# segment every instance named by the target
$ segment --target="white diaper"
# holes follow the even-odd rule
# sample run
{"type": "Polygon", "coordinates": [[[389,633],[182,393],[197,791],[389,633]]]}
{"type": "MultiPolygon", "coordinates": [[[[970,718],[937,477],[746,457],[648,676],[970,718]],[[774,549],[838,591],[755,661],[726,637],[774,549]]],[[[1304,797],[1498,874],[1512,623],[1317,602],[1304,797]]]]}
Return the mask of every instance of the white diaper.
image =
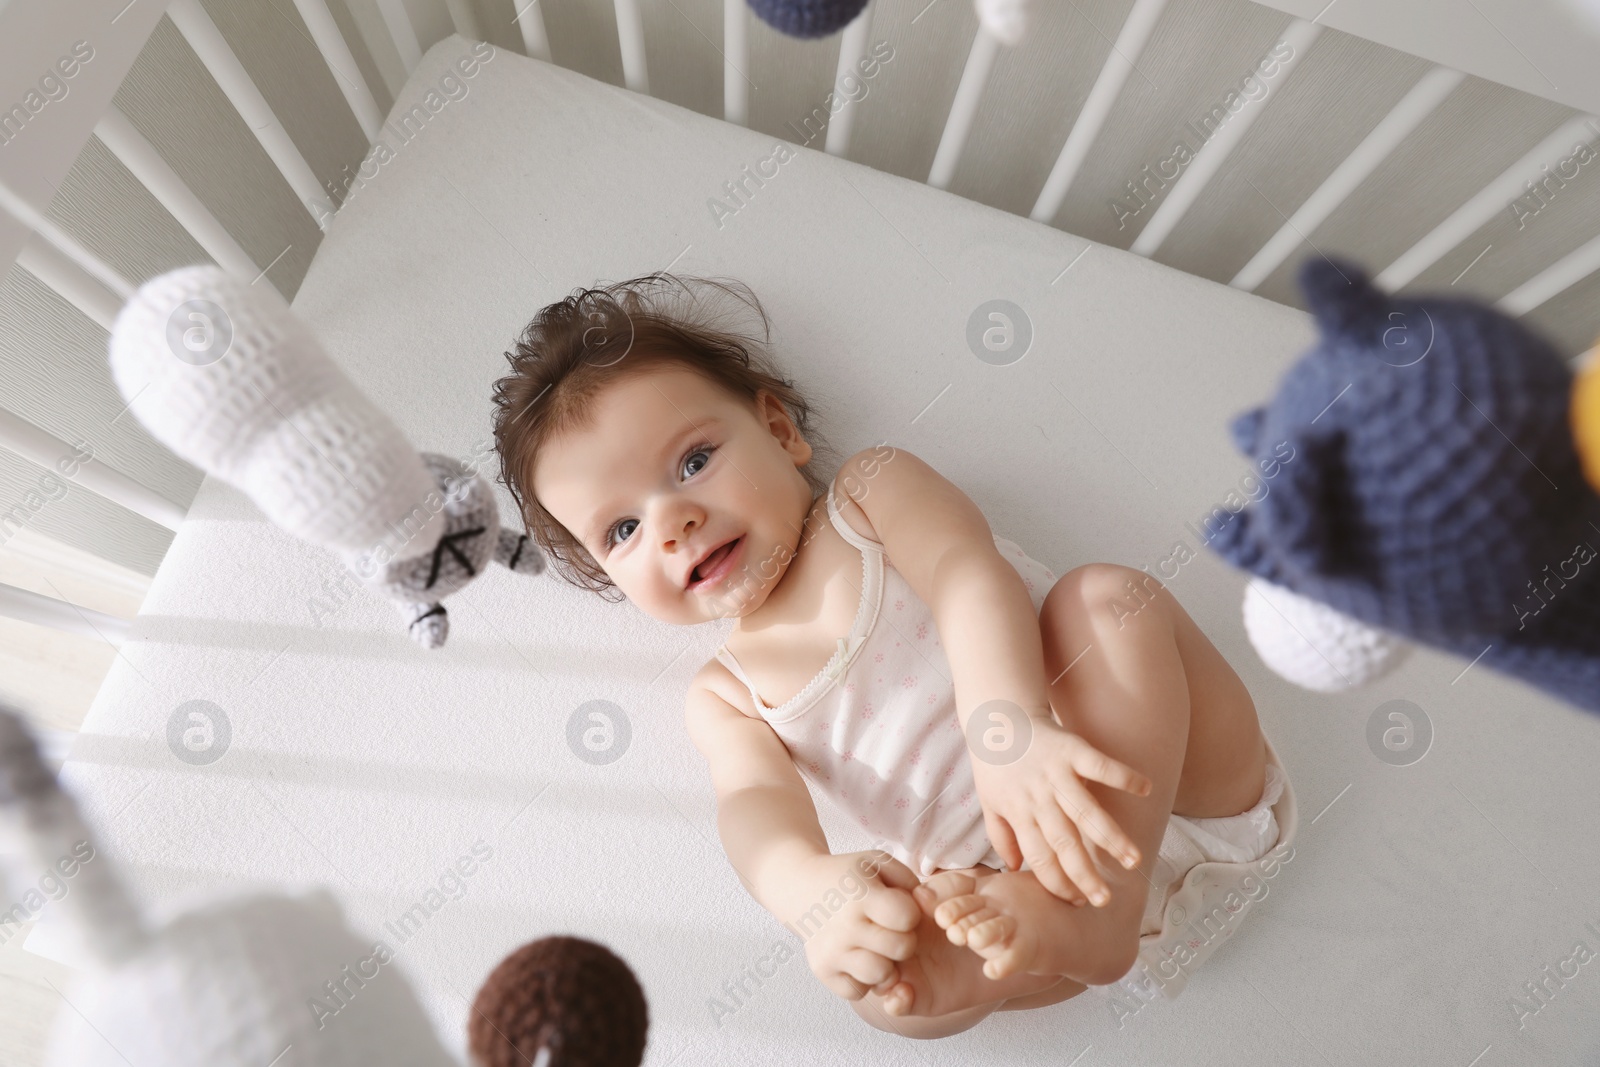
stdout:
{"type": "Polygon", "coordinates": [[[1272,744],[1266,740],[1266,778],[1262,796],[1255,807],[1233,816],[1206,819],[1170,815],[1152,881],[1165,891],[1149,893],[1141,928],[1139,956],[1127,975],[1112,985],[1100,987],[1114,996],[1133,999],[1130,1010],[1157,996],[1173,999],[1183,991],[1190,973],[1231,937],[1253,905],[1268,895],[1269,883],[1293,857],[1292,842],[1298,825],[1294,790],[1272,744]]]}

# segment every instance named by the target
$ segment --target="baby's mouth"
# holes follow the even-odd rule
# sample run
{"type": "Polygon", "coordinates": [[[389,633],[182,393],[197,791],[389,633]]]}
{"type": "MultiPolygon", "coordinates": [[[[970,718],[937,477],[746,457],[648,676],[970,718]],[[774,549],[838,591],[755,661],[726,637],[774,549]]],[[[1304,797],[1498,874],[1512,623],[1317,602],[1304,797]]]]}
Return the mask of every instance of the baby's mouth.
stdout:
{"type": "Polygon", "coordinates": [[[714,550],[706,559],[692,571],[689,588],[694,589],[703,583],[721,578],[731,569],[732,558],[742,544],[742,535],[714,550]]]}

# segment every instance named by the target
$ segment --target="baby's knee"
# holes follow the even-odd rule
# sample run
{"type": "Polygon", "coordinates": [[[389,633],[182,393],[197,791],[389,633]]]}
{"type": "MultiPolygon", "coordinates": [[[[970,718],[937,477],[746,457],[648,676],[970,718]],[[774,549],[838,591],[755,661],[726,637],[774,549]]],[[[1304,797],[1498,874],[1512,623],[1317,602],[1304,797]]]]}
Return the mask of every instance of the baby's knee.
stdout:
{"type": "Polygon", "coordinates": [[[1091,601],[1102,600],[1108,596],[1127,595],[1130,587],[1146,595],[1153,595],[1164,589],[1163,584],[1153,575],[1145,571],[1119,564],[1103,562],[1092,562],[1075,568],[1063,575],[1052,589],[1066,584],[1079,598],[1091,601]]]}
{"type": "Polygon", "coordinates": [[[1056,625],[1108,624],[1120,629],[1128,617],[1150,608],[1162,610],[1172,601],[1161,581],[1149,573],[1119,564],[1096,562],[1078,566],[1060,577],[1048,593],[1040,615],[1056,625]]]}
{"type": "Polygon", "coordinates": [[[911,1039],[936,1039],[955,1035],[974,1027],[996,1009],[997,1004],[984,1005],[938,1016],[890,1016],[883,1010],[882,1001],[876,994],[869,993],[859,1000],[850,1002],[852,1007],[861,1018],[876,1029],[911,1039]]]}

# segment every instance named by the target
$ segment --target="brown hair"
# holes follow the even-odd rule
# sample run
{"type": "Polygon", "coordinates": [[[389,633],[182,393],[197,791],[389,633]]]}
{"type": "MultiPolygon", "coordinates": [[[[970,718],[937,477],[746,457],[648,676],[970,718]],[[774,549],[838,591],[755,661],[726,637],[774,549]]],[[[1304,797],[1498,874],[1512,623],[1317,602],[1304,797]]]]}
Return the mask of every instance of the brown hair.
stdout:
{"type": "Polygon", "coordinates": [[[764,347],[770,341],[770,322],[754,293],[743,283],[656,273],[600,287],[575,289],[567,298],[541,308],[506,355],[512,373],[494,383],[494,433],[501,466],[499,479],[517,502],[527,533],[553,563],[553,571],[571,583],[606,596],[614,584],[582,544],[545,509],[532,490],[532,475],[540,449],[553,437],[588,425],[595,400],[607,386],[672,365],[686,367],[731,395],[755,403],[763,390],[781,401],[800,432],[813,446],[813,459],[800,469],[815,496],[827,492],[827,481],[818,471],[820,458],[833,452],[812,429],[813,409],[792,381],[782,377],[764,347]],[[754,308],[763,328],[759,339],[720,327],[690,286],[709,286],[754,308]]]}

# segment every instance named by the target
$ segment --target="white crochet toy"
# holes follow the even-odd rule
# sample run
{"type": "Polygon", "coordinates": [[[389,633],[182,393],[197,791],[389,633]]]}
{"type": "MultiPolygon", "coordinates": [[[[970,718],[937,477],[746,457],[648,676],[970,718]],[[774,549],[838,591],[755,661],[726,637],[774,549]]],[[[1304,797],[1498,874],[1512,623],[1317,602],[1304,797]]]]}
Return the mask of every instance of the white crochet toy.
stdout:
{"type": "Polygon", "coordinates": [[[1035,0],[974,0],[975,8],[982,28],[1003,44],[1014,47],[1022,42],[1032,20],[1032,5],[1035,0]]]}
{"type": "Polygon", "coordinates": [[[501,527],[493,491],[475,472],[450,456],[416,452],[391,420],[365,397],[328,357],[311,331],[270,287],[248,285],[212,265],[181,268],[143,283],[115,320],[110,345],[110,369],[123,398],[151,434],[183,458],[245,492],[268,518],[288,532],[336,552],[366,585],[399,603],[413,637],[427,648],[441,647],[449,632],[443,598],[463,587],[495,560],[522,574],[539,574],[545,559],[527,536],[501,527]]]}
{"type": "MultiPolygon", "coordinates": [[[[461,1067],[443,1047],[387,942],[360,937],[347,925],[338,902],[323,889],[296,896],[259,892],[214,896],[160,924],[149,923],[132,900],[18,714],[0,702],[0,890],[10,884],[11,921],[46,920],[76,942],[89,964],[70,988],[53,1025],[44,1067],[461,1067]]],[[[493,968],[474,997],[467,1026],[468,1060],[472,1067],[640,1067],[646,1047],[649,1005],[629,964],[600,943],[560,934],[522,944],[493,968]]]]}
{"type": "Polygon", "coordinates": [[[1327,693],[1357,688],[1393,670],[1405,657],[1411,646],[1407,641],[1366,624],[1317,601],[1253,576],[1246,586],[1243,607],[1244,624],[1248,636],[1263,662],[1283,678],[1310,690],[1327,693]]]}
{"type": "Polygon", "coordinates": [[[296,897],[260,893],[217,898],[160,926],[149,923],[128,896],[109,858],[100,853],[74,802],[44,763],[34,740],[16,714],[0,706],[0,870],[17,886],[50,884],[50,900],[35,890],[16,898],[68,930],[93,962],[92,969],[80,975],[56,1017],[45,1062],[48,1067],[367,1067],[378,1064],[412,1067],[460,1067],[442,1046],[412,988],[390,959],[374,959],[385,947],[350,930],[334,897],[322,891],[296,897]],[[311,1010],[313,1002],[333,1005],[321,1012],[311,1010]]]}

